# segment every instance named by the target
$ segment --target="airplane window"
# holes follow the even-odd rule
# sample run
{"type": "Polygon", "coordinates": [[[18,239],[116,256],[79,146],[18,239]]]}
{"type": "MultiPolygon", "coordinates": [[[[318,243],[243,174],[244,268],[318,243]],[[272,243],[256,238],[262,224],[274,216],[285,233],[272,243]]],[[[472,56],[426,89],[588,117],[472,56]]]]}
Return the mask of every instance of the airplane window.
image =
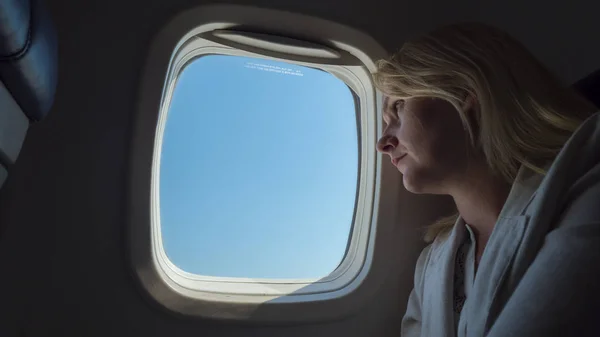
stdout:
{"type": "Polygon", "coordinates": [[[359,172],[359,141],[355,95],[344,82],[326,71],[284,62],[248,57],[212,54],[199,57],[189,62],[179,74],[169,106],[160,154],[159,189],[160,230],[164,249],[170,261],[183,271],[203,276],[284,279],[308,279],[325,277],[339,266],[346,253],[353,222],[359,172]]]}

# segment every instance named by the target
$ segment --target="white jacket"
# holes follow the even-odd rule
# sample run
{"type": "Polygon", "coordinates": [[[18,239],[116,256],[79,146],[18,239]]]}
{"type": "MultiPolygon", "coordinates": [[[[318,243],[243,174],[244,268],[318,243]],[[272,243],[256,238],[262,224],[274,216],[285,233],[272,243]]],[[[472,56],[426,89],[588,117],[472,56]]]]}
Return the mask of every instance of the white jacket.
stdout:
{"type": "Polygon", "coordinates": [[[462,237],[457,225],[445,238],[439,237],[421,253],[416,266],[414,285],[402,323],[402,337],[450,337],[565,336],[600,336],[600,114],[596,113],[584,122],[565,145],[544,177],[523,167],[519,172],[482,256],[473,285],[462,310],[459,325],[455,326],[453,306],[453,287],[455,256],[462,237]]]}

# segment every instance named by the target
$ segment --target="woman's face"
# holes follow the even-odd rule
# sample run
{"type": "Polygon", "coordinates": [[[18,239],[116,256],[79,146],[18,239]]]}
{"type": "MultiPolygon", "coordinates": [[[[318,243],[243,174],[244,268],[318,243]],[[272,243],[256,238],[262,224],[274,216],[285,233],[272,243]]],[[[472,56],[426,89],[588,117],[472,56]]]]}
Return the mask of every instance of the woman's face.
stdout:
{"type": "Polygon", "coordinates": [[[403,175],[403,184],[408,191],[415,193],[446,194],[464,173],[468,164],[468,137],[458,113],[452,104],[442,99],[421,97],[404,99],[396,99],[392,97],[384,97],[384,113],[385,130],[377,145],[377,150],[389,156],[393,164],[403,175]]]}

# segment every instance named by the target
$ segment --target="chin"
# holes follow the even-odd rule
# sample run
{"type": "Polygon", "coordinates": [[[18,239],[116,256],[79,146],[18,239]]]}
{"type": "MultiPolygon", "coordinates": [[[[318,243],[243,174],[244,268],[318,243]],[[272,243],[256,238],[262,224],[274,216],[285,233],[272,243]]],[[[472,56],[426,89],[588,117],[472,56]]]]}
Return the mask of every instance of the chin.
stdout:
{"type": "Polygon", "coordinates": [[[421,194],[425,193],[422,184],[421,184],[417,181],[414,180],[416,179],[410,179],[413,177],[408,176],[405,174],[402,176],[403,180],[403,184],[406,190],[412,193],[417,194],[421,194]]]}
{"type": "Polygon", "coordinates": [[[403,184],[406,190],[414,194],[445,194],[435,187],[440,186],[432,181],[421,175],[413,174],[407,173],[409,174],[403,174],[402,178],[403,180],[403,184]]]}

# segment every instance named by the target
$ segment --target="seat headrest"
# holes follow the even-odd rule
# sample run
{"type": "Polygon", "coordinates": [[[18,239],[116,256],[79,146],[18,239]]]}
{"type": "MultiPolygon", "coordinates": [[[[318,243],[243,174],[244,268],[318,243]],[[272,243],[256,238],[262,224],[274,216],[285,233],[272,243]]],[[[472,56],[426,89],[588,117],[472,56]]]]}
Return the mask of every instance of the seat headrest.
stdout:
{"type": "Polygon", "coordinates": [[[590,101],[600,108],[600,70],[598,70],[580,80],[575,83],[573,87],[581,93],[585,97],[590,101]]]}
{"type": "Polygon", "coordinates": [[[6,88],[25,115],[32,121],[39,121],[47,114],[53,102],[57,79],[57,41],[56,34],[49,15],[40,0],[1,0],[0,5],[0,80],[6,88]]]}
{"type": "Polygon", "coordinates": [[[40,0],[0,0],[0,187],[2,185],[17,158],[31,121],[40,121],[48,112],[53,102],[57,81],[57,41],[56,34],[49,15],[40,0]]]}

